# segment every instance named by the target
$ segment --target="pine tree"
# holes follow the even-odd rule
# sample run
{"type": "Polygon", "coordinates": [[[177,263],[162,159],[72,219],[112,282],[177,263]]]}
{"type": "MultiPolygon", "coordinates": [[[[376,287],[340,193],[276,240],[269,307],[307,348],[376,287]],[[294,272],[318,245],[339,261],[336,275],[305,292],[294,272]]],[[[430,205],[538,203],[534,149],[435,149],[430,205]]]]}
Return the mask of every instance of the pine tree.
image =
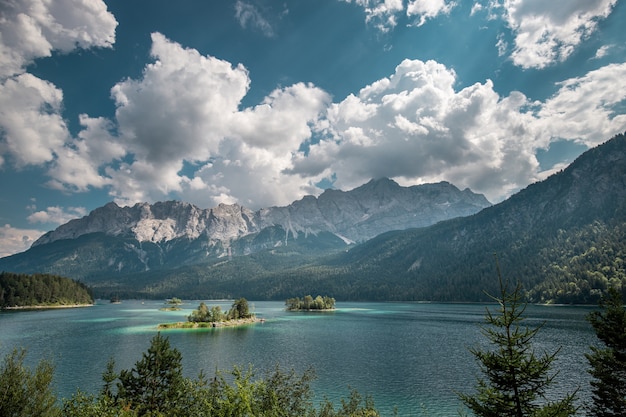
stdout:
{"type": "Polygon", "coordinates": [[[496,259],[496,264],[500,287],[500,297],[490,297],[500,305],[495,315],[487,308],[486,319],[487,327],[483,327],[483,333],[493,347],[489,350],[471,349],[471,353],[478,359],[484,378],[478,378],[475,395],[459,394],[462,401],[477,416],[485,417],[568,416],[574,415],[576,410],[573,404],[574,395],[570,394],[561,400],[550,402],[545,397],[546,389],[553,383],[556,373],[550,373],[551,366],[558,352],[537,355],[532,348],[532,341],[540,328],[522,327],[523,315],[527,305],[522,299],[522,289],[519,283],[511,292],[502,279],[499,266],[496,259]]]}
{"type": "Polygon", "coordinates": [[[50,362],[43,360],[39,362],[34,372],[23,365],[26,350],[22,349],[14,349],[10,354],[6,355],[3,362],[0,366],[0,416],[25,417],[52,417],[60,415],[56,403],[56,397],[52,390],[51,384],[53,376],[53,367],[50,362]]]}
{"type": "Polygon", "coordinates": [[[605,417],[626,416],[626,309],[624,309],[621,295],[616,289],[611,288],[606,296],[601,300],[600,306],[605,310],[592,312],[588,317],[598,337],[606,347],[591,346],[592,352],[586,355],[591,367],[589,372],[593,378],[591,382],[592,390],[592,405],[588,408],[592,416],[605,417]]]}
{"type": "Polygon", "coordinates": [[[142,359],[135,364],[135,368],[128,370],[122,370],[119,375],[118,394],[120,401],[124,402],[140,415],[148,415],[158,413],[166,413],[171,416],[184,392],[185,379],[182,373],[182,354],[176,349],[170,347],[169,339],[162,337],[159,332],[152,340],[148,351],[142,355],[142,359]]]}

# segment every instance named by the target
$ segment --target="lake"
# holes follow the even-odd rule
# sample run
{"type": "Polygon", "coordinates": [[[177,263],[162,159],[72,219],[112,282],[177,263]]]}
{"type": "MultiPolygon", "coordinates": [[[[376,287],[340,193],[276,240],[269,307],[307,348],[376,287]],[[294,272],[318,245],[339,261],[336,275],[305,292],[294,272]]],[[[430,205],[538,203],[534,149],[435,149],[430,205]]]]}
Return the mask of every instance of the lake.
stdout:
{"type": "MultiPolygon", "coordinates": [[[[283,302],[250,302],[254,312],[266,322],[243,327],[196,330],[166,330],[161,333],[169,337],[171,345],[182,352],[185,375],[195,377],[201,369],[210,377],[216,370],[229,371],[234,365],[247,366],[251,364],[261,374],[278,364],[285,369],[294,368],[300,373],[312,366],[318,376],[312,385],[318,403],[326,397],[335,402],[348,397],[351,388],[372,396],[378,409],[387,417],[396,408],[399,416],[456,416],[461,406],[455,392],[472,392],[479,369],[468,347],[487,346],[480,329],[487,305],[473,304],[338,302],[335,312],[285,312],[283,302]]],[[[51,359],[55,365],[55,387],[60,397],[70,397],[78,388],[95,394],[102,386],[101,376],[109,358],[114,357],[117,370],[131,368],[147,349],[159,323],[183,321],[200,302],[186,301],[181,311],[173,312],[158,311],[164,305],[162,301],[144,301],[124,300],[121,305],[100,301],[94,307],[37,311],[0,312],[0,355],[4,355],[15,347],[27,348],[27,364],[33,365],[43,358],[51,359]]],[[[560,349],[555,367],[559,372],[551,395],[560,395],[578,388],[581,401],[589,397],[587,365],[584,355],[597,340],[585,317],[594,308],[565,306],[529,306],[525,315],[528,326],[543,325],[534,344],[539,351],[560,349]]],[[[205,301],[210,306],[219,304],[226,311],[232,303],[227,301],[205,301]]]]}

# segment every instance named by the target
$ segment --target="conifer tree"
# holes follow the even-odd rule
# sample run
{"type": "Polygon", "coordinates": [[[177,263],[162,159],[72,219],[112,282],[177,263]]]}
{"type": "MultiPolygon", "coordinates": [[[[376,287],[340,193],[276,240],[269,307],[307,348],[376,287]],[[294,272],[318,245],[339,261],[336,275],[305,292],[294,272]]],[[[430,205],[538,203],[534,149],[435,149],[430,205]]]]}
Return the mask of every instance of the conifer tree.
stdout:
{"type": "Polygon", "coordinates": [[[176,349],[170,347],[169,339],[162,337],[159,332],[152,340],[147,352],[143,353],[142,359],[135,364],[135,368],[121,371],[119,376],[118,391],[118,397],[140,415],[148,415],[158,413],[167,413],[172,416],[184,389],[185,379],[182,373],[182,354],[176,349]]]}
{"type": "Polygon", "coordinates": [[[487,350],[471,349],[471,353],[477,358],[484,377],[478,379],[475,395],[459,394],[460,398],[475,415],[481,417],[512,417],[543,416],[562,417],[574,415],[576,410],[573,404],[574,395],[570,394],[558,401],[548,401],[545,396],[546,390],[553,382],[556,374],[549,371],[558,352],[537,355],[532,347],[532,340],[540,329],[522,326],[523,316],[527,305],[522,299],[522,289],[519,282],[511,292],[504,282],[496,258],[496,264],[500,287],[500,297],[490,296],[500,305],[495,315],[488,308],[485,319],[488,326],[483,328],[483,333],[493,347],[487,350]]]}
{"type": "Polygon", "coordinates": [[[60,415],[59,410],[55,403],[56,397],[52,390],[51,384],[53,377],[53,367],[51,363],[44,360],[40,361],[34,372],[24,366],[24,358],[26,353],[25,349],[14,349],[10,354],[6,355],[3,362],[0,366],[0,416],[25,417],[54,417],[60,415]]]}
{"type": "Polygon", "coordinates": [[[596,311],[591,313],[588,318],[604,347],[591,346],[591,353],[585,354],[591,367],[589,371],[592,377],[592,403],[588,410],[592,416],[603,417],[617,417],[626,415],[626,311],[623,305],[621,293],[612,287],[606,296],[599,302],[604,311],[596,311]]]}

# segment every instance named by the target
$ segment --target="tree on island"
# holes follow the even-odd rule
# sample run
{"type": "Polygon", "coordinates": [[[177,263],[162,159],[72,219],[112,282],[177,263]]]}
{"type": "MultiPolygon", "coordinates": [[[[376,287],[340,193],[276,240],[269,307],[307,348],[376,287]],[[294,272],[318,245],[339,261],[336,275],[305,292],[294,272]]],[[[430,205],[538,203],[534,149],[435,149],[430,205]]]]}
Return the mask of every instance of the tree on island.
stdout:
{"type": "Polygon", "coordinates": [[[251,318],[253,315],[250,311],[249,303],[244,297],[234,301],[228,312],[224,313],[219,305],[210,308],[203,302],[200,303],[198,309],[194,310],[190,316],[188,316],[188,321],[196,323],[210,323],[221,322],[230,320],[245,319],[251,318]]]}
{"type": "Polygon", "coordinates": [[[550,369],[558,352],[537,355],[532,348],[531,342],[540,328],[520,327],[527,304],[522,301],[522,289],[519,282],[511,292],[503,281],[496,258],[496,264],[500,287],[500,297],[492,297],[499,305],[498,314],[493,314],[487,308],[486,321],[490,327],[483,327],[483,333],[494,348],[489,350],[471,349],[471,353],[476,357],[486,378],[478,378],[475,395],[459,394],[462,401],[477,417],[515,417],[538,416],[564,417],[574,415],[577,411],[573,404],[575,396],[571,394],[566,395],[563,399],[552,402],[548,401],[545,396],[546,389],[553,383],[556,373],[550,374],[550,369]]]}
{"type": "Polygon", "coordinates": [[[600,417],[616,417],[626,415],[626,310],[623,305],[622,296],[616,288],[611,288],[606,296],[601,299],[600,306],[604,311],[595,311],[589,314],[588,318],[604,347],[591,346],[591,352],[585,355],[591,367],[589,371],[593,379],[590,383],[592,387],[592,403],[589,407],[590,415],[600,417]]]}
{"type": "Polygon", "coordinates": [[[327,296],[321,297],[323,296],[318,295],[314,300],[310,294],[301,299],[297,297],[288,299],[285,301],[286,306],[286,310],[290,311],[305,310],[331,310],[335,308],[335,299],[327,296]]]}
{"type": "Polygon", "coordinates": [[[188,321],[198,323],[204,322],[209,323],[225,321],[226,317],[222,311],[220,306],[213,306],[210,308],[203,302],[201,302],[198,309],[194,310],[190,316],[188,316],[188,321]]]}

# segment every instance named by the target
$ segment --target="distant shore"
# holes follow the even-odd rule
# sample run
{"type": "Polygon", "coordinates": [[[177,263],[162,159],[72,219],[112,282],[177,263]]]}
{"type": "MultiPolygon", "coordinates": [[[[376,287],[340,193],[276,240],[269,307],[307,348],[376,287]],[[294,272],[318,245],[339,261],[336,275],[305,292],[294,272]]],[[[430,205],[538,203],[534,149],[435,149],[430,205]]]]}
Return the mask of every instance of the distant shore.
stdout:
{"type": "Polygon", "coordinates": [[[158,327],[159,330],[175,329],[198,329],[207,328],[230,327],[240,326],[244,325],[257,323],[266,321],[264,319],[260,318],[254,317],[243,319],[236,319],[217,322],[188,322],[190,321],[183,322],[169,323],[159,324],[158,327]]]}
{"type": "Polygon", "coordinates": [[[42,305],[20,306],[10,306],[0,308],[3,310],[33,310],[56,309],[75,308],[90,307],[95,304],[68,304],[66,305],[42,305]]]}

